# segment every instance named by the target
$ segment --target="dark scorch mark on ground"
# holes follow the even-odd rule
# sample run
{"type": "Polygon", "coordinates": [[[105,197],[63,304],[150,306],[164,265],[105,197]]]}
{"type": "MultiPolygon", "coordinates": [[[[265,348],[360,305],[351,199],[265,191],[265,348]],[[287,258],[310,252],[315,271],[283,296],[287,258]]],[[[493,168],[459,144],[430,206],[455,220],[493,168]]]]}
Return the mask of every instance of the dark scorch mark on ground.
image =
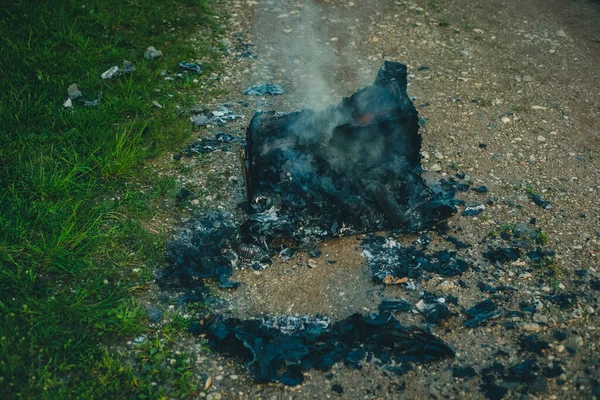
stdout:
{"type": "Polygon", "coordinates": [[[454,356],[454,351],[440,340],[431,334],[417,328],[406,328],[388,314],[382,314],[372,317],[355,314],[331,325],[327,319],[289,317],[274,319],[260,319],[242,320],[218,315],[204,322],[195,324],[192,329],[196,333],[206,333],[211,347],[247,361],[248,370],[255,380],[261,383],[278,381],[286,385],[299,385],[304,379],[302,371],[311,369],[328,370],[337,362],[343,362],[351,368],[361,368],[361,361],[366,357],[375,357],[384,365],[394,362],[395,367],[385,366],[386,370],[399,374],[409,371],[413,362],[425,362],[454,356]]]}

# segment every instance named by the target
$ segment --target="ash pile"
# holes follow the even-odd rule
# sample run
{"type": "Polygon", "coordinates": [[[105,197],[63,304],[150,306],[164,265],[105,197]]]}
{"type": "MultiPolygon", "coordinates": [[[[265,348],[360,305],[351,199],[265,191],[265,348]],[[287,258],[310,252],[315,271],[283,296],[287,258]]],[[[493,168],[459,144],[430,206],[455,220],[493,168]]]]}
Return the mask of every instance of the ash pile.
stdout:
{"type": "Polygon", "coordinates": [[[256,113],[248,128],[243,169],[251,214],[246,229],[253,240],[263,244],[277,237],[290,237],[297,240],[393,229],[397,232],[415,232],[426,229],[456,212],[453,193],[428,187],[421,177],[422,170],[420,160],[421,136],[419,132],[418,114],[407,93],[407,69],[403,64],[385,61],[385,68],[380,70],[373,85],[360,90],[340,103],[321,111],[304,110],[286,114],[271,112],[256,113]]]}

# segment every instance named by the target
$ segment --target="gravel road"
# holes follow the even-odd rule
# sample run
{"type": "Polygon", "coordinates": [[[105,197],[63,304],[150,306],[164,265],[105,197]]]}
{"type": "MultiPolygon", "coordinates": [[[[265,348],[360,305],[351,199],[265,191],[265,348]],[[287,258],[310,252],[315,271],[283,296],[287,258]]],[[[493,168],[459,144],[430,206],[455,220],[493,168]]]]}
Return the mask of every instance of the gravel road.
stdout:
{"type": "MultiPolygon", "coordinates": [[[[292,111],[303,108],[319,108],[336,102],[371,83],[385,59],[407,64],[410,80],[408,91],[422,118],[423,164],[429,181],[465,174],[464,181],[489,188],[487,193],[466,192],[456,195],[467,204],[486,204],[483,214],[468,217],[457,214],[448,221],[451,235],[471,245],[459,253],[477,266],[459,277],[427,276],[412,293],[404,285],[385,287],[372,283],[357,238],[345,238],[320,245],[325,256],[306,269],[307,257],[301,254],[286,262],[277,261],[263,272],[237,271],[233,278],[245,283],[237,291],[214,290],[223,301],[217,306],[241,318],[259,314],[327,314],[335,321],[355,312],[374,312],[381,298],[414,297],[422,290],[459,299],[448,307],[456,314],[438,326],[427,326],[420,312],[397,315],[404,324],[426,327],[456,350],[455,359],[418,366],[401,377],[384,370],[374,361],[357,370],[338,365],[328,372],[308,371],[303,385],[292,388],[278,384],[254,385],[240,361],[197,350],[198,370],[213,382],[199,397],[287,399],[324,398],[370,399],[481,398],[600,399],[600,326],[599,309],[600,191],[600,3],[591,1],[513,0],[477,2],[471,1],[314,0],[223,1],[230,15],[229,32],[222,43],[231,50],[224,74],[217,77],[225,94],[208,107],[245,100],[234,108],[246,117],[227,124],[226,131],[242,136],[254,110],[292,111]],[[506,246],[505,234],[521,223],[544,232],[545,245],[557,253],[551,262],[538,266],[520,259],[499,265],[482,257],[489,246],[506,246]],[[501,307],[502,316],[478,327],[464,327],[464,310],[489,297],[501,307]],[[251,97],[240,94],[247,86],[264,82],[282,84],[286,94],[278,96],[251,97]],[[547,346],[537,352],[522,342],[524,336],[534,335],[547,346]],[[473,366],[476,375],[456,378],[456,367],[473,366]],[[491,292],[480,284],[494,287],[509,286],[516,290],[491,292]],[[551,208],[535,204],[534,195],[553,204],[551,208]],[[521,365],[530,376],[519,376],[514,367],[521,365]],[[244,42],[257,58],[242,57],[246,49],[244,42]]],[[[227,195],[209,197],[213,205],[232,210],[244,196],[237,149],[234,144],[231,151],[215,151],[202,161],[214,174],[229,173],[221,188],[227,195]]],[[[200,172],[199,161],[187,159],[184,179],[200,186],[206,184],[206,167],[200,172]]],[[[431,231],[431,249],[455,248],[438,234],[431,231]]],[[[181,348],[200,349],[198,342],[190,337],[181,348]]],[[[411,244],[418,236],[397,239],[411,244]]]]}

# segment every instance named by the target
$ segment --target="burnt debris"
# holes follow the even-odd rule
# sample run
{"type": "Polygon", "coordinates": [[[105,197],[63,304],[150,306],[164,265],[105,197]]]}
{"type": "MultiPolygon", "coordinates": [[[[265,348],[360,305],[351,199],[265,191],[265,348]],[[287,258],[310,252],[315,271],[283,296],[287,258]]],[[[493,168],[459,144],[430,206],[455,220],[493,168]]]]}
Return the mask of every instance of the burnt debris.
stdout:
{"type": "Polygon", "coordinates": [[[481,389],[488,399],[493,400],[499,400],[505,397],[508,393],[510,388],[515,388],[514,391],[525,395],[530,394],[538,394],[547,391],[547,381],[542,375],[540,366],[533,359],[529,359],[506,369],[502,364],[496,362],[490,366],[483,369],[481,375],[482,382],[481,389]]]}
{"type": "Polygon", "coordinates": [[[244,359],[251,374],[258,383],[278,381],[286,385],[294,386],[304,382],[302,371],[310,369],[329,370],[336,362],[343,362],[351,368],[361,368],[361,362],[366,356],[374,357],[384,363],[395,362],[394,372],[401,374],[411,369],[410,363],[431,361],[454,356],[454,351],[435,336],[415,327],[407,328],[386,314],[371,317],[355,314],[346,319],[332,324],[327,318],[301,318],[291,317],[242,320],[218,315],[202,324],[195,324],[191,330],[197,334],[205,333],[211,346],[220,351],[244,359]]]}
{"type": "MultiPolygon", "coordinates": [[[[246,139],[224,133],[216,133],[188,146],[184,154],[188,156],[229,148],[235,141],[242,144],[242,170],[247,193],[247,218],[243,223],[226,213],[209,211],[195,221],[190,222],[167,244],[166,255],[171,265],[159,276],[158,283],[188,289],[184,299],[208,301],[214,299],[205,288],[205,280],[212,280],[221,288],[235,289],[239,284],[229,280],[234,268],[265,269],[276,255],[285,262],[301,250],[313,257],[322,256],[316,243],[322,239],[349,234],[368,233],[361,243],[362,252],[376,282],[388,285],[404,285],[416,295],[419,281],[432,275],[452,277],[478,267],[460,256],[471,246],[448,234],[449,227],[438,224],[456,212],[454,192],[488,193],[485,186],[474,187],[451,178],[429,187],[421,177],[419,119],[417,112],[406,92],[407,70],[403,64],[386,62],[373,85],[363,89],[338,104],[321,111],[304,110],[286,114],[271,112],[256,112],[246,133],[246,139]],[[456,251],[433,250],[430,236],[422,231],[435,226],[440,237],[452,244],[456,251]],[[412,244],[405,245],[391,238],[400,233],[422,233],[412,244]],[[390,231],[390,237],[380,236],[372,232],[390,231]]],[[[427,325],[441,325],[456,314],[459,306],[456,297],[420,292],[417,304],[403,298],[382,301],[377,316],[356,314],[335,323],[324,317],[281,317],[263,316],[244,320],[216,314],[193,325],[192,332],[205,335],[213,349],[245,360],[250,373],[257,382],[279,382],[285,385],[298,385],[304,380],[303,371],[311,369],[328,370],[339,361],[353,368],[361,368],[362,360],[378,362],[385,370],[401,374],[411,369],[412,363],[432,361],[454,356],[454,350],[426,330],[403,326],[393,317],[396,312],[422,313],[427,325]]],[[[503,264],[526,256],[533,264],[551,260],[554,253],[543,247],[545,238],[541,231],[526,224],[519,224],[511,231],[501,232],[502,246],[490,246],[485,256],[494,263],[503,264]]],[[[527,375],[534,365],[522,364],[507,370],[483,370],[484,390],[501,398],[507,391],[505,380],[538,383],[538,374],[527,375]]],[[[223,125],[240,116],[226,102],[215,111],[203,110],[191,118],[196,126],[223,125]]],[[[477,327],[503,314],[494,302],[486,300],[464,311],[468,316],[465,327],[477,327]]],[[[543,354],[547,344],[535,336],[523,336],[520,343],[524,351],[543,354]]],[[[454,377],[469,378],[477,373],[472,367],[463,366],[453,369],[454,377]]],[[[474,216],[486,210],[484,203],[464,207],[463,215],[474,216]]],[[[480,282],[481,290],[492,293],[516,289],[480,282]]],[[[274,84],[252,87],[259,95],[278,94],[274,84]]],[[[550,300],[559,304],[576,302],[556,295],[550,300]]],[[[190,193],[182,191],[178,197],[183,201],[190,193]]],[[[333,392],[342,393],[344,388],[334,385],[333,392]]]]}
{"type": "Polygon", "coordinates": [[[401,63],[385,62],[385,68],[380,70],[374,84],[359,91],[339,104],[322,111],[304,110],[286,114],[271,112],[259,112],[253,117],[247,132],[247,145],[245,151],[244,172],[251,215],[248,231],[258,242],[282,236],[304,239],[308,236],[321,237],[396,228],[404,232],[414,232],[425,229],[455,213],[453,193],[443,191],[441,187],[428,188],[421,177],[420,151],[421,145],[417,111],[406,93],[407,69],[401,63]]]}
{"type": "Polygon", "coordinates": [[[162,277],[158,280],[159,284],[166,285],[169,279],[175,278],[178,284],[189,288],[202,286],[202,279],[212,279],[217,281],[222,288],[234,288],[240,284],[227,280],[232,272],[232,267],[238,257],[231,249],[231,244],[238,232],[238,228],[228,213],[211,212],[181,229],[168,243],[165,254],[171,265],[167,271],[163,271],[162,277]]]}
{"type": "Polygon", "coordinates": [[[426,271],[445,276],[455,276],[461,274],[473,265],[462,259],[454,252],[446,250],[435,252],[427,252],[412,246],[404,247],[393,239],[374,235],[371,235],[362,241],[363,254],[372,270],[373,278],[376,282],[383,282],[388,276],[399,278],[420,279],[426,271]]]}
{"type": "Polygon", "coordinates": [[[476,327],[481,325],[489,320],[499,317],[502,314],[497,305],[491,300],[487,299],[464,311],[472,319],[469,319],[464,322],[464,326],[469,327],[476,327]]]}

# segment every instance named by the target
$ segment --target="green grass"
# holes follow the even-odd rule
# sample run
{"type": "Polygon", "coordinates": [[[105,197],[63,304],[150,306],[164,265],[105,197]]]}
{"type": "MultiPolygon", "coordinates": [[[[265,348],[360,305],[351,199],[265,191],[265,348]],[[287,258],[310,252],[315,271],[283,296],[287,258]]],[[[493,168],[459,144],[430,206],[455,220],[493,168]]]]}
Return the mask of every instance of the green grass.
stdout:
{"type": "MultiPolygon", "coordinates": [[[[148,369],[128,355],[108,350],[111,343],[123,342],[144,330],[145,313],[135,304],[133,293],[145,284],[152,269],[161,262],[165,235],[154,235],[142,228],[141,219],[152,217],[152,206],[176,190],[174,181],[157,178],[139,168],[146,160],[178,145],[190,135],[190,122],[177,110],[193,103],[200,84],[209,96],[212,90],[206,76],[217,70],[219,17],[213,14],[208,0],[140,0],[106,1],[15,0],[0,7],[0,160],[0,355],[0,398],[159,398],[166,393],[163,383],[168,382],[171,397],[185,396],[195,389],[186,361],[175,361],[175,367],[163,368],[156,362],[148,369]],[[176,72],[179,60],[203,61],[204,77],[190,76],[166,82],[160,71],[176,72]],[[77,100],[71,110],[63,107],[69,84],[77,83],[86,100],[101,98],[99,107],[85,107],[77,100]],[[129,59],[137,68],[133,73],[111,80],[101,80],[100,73],[129,59]],[[163,58],[145,61],[143,53],[150,44],[163,51],[163,58]],[[162,110],[152,106],[153,99],[165,106],[162,110]],[[200,39],[192,42],[186,39],[197,33],[200,39]],[[142,273],[131,272],[137,265],[142,273]]],[[[153,354],[165,353],[163,336],[150,332],[153,354]]],[[[134,359],[146,357],[138,349],[134,359]]]]}

